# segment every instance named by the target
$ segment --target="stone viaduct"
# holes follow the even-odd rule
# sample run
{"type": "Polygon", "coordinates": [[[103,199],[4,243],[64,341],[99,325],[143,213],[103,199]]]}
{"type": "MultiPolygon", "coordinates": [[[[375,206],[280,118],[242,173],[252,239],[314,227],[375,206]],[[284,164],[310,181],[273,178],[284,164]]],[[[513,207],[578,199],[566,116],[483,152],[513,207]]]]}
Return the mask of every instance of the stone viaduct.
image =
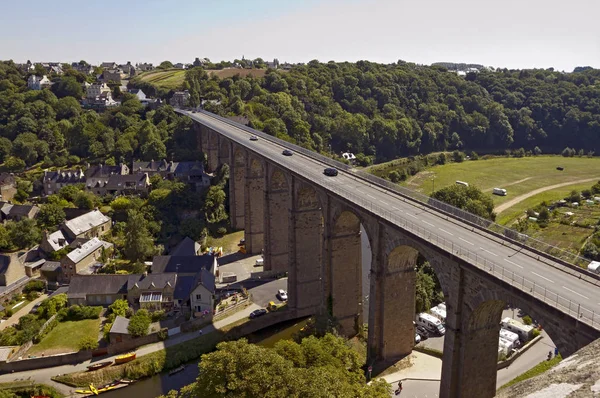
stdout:
{"type": "Polygon", "coordinates": [[[412,233],[397,226],[342,197],[307,180],[293,170],[284,169],[253,151],[196,122],[195,127],[200,147],[207,155],[207,168],[214,172],[222,163],[230,166],[229,192],[231,224],[235,229],[244,229],[247,253],[258,254],[264,251],[265,270],[288,271],[289,306],[292,310],[313,314],[329,312],[337,321],[340,332],[347,336],[355,335],[364,322],[368,323],[368,364],[393,362],[411,353],[414,345],[415,290],[415,265],[419,254],[425,257],[434,269],[441,284],[447,307],[446,331],[440,397],[494,397],[496,389],[497,352],[501,315],[507,304],[514,304],[542,323],[564,356],[574,352],[599,337],[598,331],[544,303],[412,233]],[[361,223],[366,231],[373,253],[369,280],[370,284],[369,318],[362,319],[361,223]]]}

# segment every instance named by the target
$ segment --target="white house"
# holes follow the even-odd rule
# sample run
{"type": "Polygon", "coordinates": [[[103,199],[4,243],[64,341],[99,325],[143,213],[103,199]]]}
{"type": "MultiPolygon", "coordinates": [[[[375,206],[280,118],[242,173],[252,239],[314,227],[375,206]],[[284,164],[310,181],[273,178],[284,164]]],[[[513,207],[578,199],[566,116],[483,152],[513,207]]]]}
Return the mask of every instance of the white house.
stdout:
{"type": "Polygon", "coordinates": [[[215,279],[215,277],[209,270],[204,269],[195,276],[193,284],[193,288],[190,294],[190,306],[193,313],[199,315],[207,310],[211,314],[214,309],[215,279]]]}
{"type": "Polygon", "coordinates": [[[40,90],[44,88],[50,87],[52,83],[51,82],[47,77],[46,75],[42,76],[41,78],[35,75],[31,75],[28,79],[28,80],[27,84],[29,89],[34,90],[40,90]]]}

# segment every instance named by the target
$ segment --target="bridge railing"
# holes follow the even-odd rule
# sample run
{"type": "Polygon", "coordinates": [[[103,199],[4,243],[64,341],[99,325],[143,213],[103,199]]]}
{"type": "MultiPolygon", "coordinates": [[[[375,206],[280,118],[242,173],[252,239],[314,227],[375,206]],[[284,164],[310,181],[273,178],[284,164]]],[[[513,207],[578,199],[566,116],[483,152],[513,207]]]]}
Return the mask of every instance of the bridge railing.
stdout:
{"type": "Polygon", "coordinates": [[[516,231],[443,202],[371,174],[362,170],[356,170],[348,165],[313,151],[235,122],[224,117],[202,110],[197,111],[249,132],[259,137],[273,142],[321,162],[327,165],[357,176],[371,183],[432,208],[446,213],[460,220],[466,221],[482,229],[491,231],[521,244],[580,267],[586,266],[592,261],[575,253],[562,249],[516,231]]]}
{"type": "MultiPolygon", "coordinates": [[[[329,189],[339,195],[361,206],[366,210],[391,222],[413,233],[423,239],[434,243],[439,247],[496,277],[537,299],[554,307],[568,315],[577,318],[582,322],[600,330],[600,314],[596,315],[595,311],[577,301],[571,300],[562,296],[558,293],[541,285],[530,279],[482,256],[477,251],[468,249],[438,234],[434,233],[418,224],[377,204],[358,195],[342,186],[332,184],[329,189]]],[[[311,181],[313,177],[302,168],[294,171],[311,181]]],[[[249,129],[252,133],[262,136],[265,134],[249,129]]],[[[403,195],[402,200],[411,200],[403,195]]],[[[237,142],[236,137],[228,137],[237,142]]],[[[289,145],[289,148],[298,147],[289,145]]],[[[303,148],[300,152],[307,151],[303,148]]],[[[327,161],[333,161],[327,157],[327,161]]]]}

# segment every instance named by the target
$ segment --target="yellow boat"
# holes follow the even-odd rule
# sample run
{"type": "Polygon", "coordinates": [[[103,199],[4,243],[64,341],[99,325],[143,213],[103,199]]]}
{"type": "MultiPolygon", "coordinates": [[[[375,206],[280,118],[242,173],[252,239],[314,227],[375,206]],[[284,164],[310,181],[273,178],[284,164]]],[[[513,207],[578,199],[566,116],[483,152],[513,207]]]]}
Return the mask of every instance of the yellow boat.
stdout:
{"type": "Polygon", "coordinates": [[[131,352],[129,353],[117,356],[115,359],[115,364],[122,364],[133,360],[136,358],[136,354],[135,352],[131,352]]]}

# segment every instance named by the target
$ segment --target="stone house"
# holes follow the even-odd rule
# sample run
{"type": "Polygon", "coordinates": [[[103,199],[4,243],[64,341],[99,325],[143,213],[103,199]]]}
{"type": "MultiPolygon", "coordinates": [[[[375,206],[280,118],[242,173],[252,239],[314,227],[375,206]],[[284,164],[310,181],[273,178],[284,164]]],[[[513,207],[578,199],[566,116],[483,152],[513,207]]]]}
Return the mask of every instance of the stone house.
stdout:
{"type": "Polygon", "coordinates": [[[43,188],[44,193],[46,196],[58,193],[59,189],[65,186],[78,184],[86,181],[84,173],[80,168],[75,170],[44,171],[44,174],[42,178],[43,188]]]}
{"type": "Polygon", "coordinates": [[[114,321],[109,332],[109,340],[111,344],[118,343],[129,340],[133,338],[130,334],[128,330],[129,323],[129,319],[121,316],[117,316],[114,321]]]}
{"type": "Polygon", "coordinates": [[[0,201],[0,219],[3,221],[19,221],[25,219],[31,219],[35,218],[40,209],[34,205],[16,205],[9,202],[0,201]]]}
{"type": "Polygon", "coordinates": [[[205,172],[203,163],[198,161],[168,162],[164,159],[160,161],[133,161],[131,169],[132,173],[148,173],[149,177],[159,173],[163,178],[171,180],[177,179],[183,182],[189,183],[197,188],[205,188],[210,186],[211,176],[205,172]]]}
{"type": "Polygon", "coordinates": [[[137,63],[135,67],[139,70],[142,71],[149,71],[154,69],[154,67],[152,63],[137,63]]]}
{"type": "Polygon", "coordinates": [[[61,229],[63,230],[66,238],[73,241],[76,238],[86,238],[90,239],[94,237],[99,237],[109,232],[111,228],[111,219],[103,214],[98,210],[94,210],[80,216],[64,222],[61,229]]]}
{"type": "Polygon", "coordinates": [[[130,275],[93,274],[95,275],[75,275],[71,278],[67,295],[69,305],[100,305],[107,306],[119,299],[127,299],[127,286],[130,275]]]}
{"type": "Polygon", "coordinates": [[[110,176],[115,175],[125,175],[129,174],[129,169],[124,163],[117,166],[112,166],[101,164],[99,165],[88,166],[84,174],[86,179],[86,189],[92,191],[97,194],[101,194],[100,189],[107,184],[110,176]]]}
{"type": "Polygon", "coordinates": [[[106,69],[113,69],[117,68],[117,64],[114,62],[102,62],[100,65],[101,68],[106,69]]]}
{"type": "Polygon", "coordinates": [[[93,191],[101,195],[108,194],[115,195],[125,195],[136,194],[142,196],[146,196],[148,193],[151,185],[149,177],[147,173],[142,174],[111,175],[104,186],[93,188],[93,191]]]}
{"type": "Polygon", "coordinates": [[[167,273],[196,274],[200,272],[204,269],[215,275],[218,268],[217,258],[218,257],[206,254],[207,255],[194,256],[196,255],[191,256],[183,255],[185,256],[168,255],[154,256],[151,268],[152,273],[167,273]]]}
{"type": "Polygon", "coordinates": [[[111,91],[110,87],[107,84],[102,82],[103,83],[94,83],[88,86],[86,90],[86,98],[93,99],[94,99],[100,96],[104,93],[110,93],[111,91]]]}
{"type": "Polygon", "coordinates": [[[122,70],[122,72],[131,77],[135,76],[136,72],[136,69],[134,65],[133,66],[129,60],[126,64],[119,65],[118,68],[122,70]]]}
{"type": "Polygon", "coordinates": [[[215,307],[214,305],[215,299],[215,276],[208,271],[204,269],[202,271],[194,276],[194,280],[192,285],[192,289],[188,296],[190,300],[190,306],[191,310],[196,316],[200,316],[202,313],[207,311],[212,313],[215,307]]]}
{"type": "Polygon", "coordinates": [[[169,101],[170,105],[174,106],[175,107],[186,107],[190,98],[190,94],[188,90],[184,90],[186,91],[178,91],[173,94],[169,101]]]}
{"type": "Polygon", "coordinates": [[[122,70],[118,69],[107,69],[109,70],[104,70],[102,77],[103,82],[109,82],[111,81],[117,83],[121,83],[121,79],[125,76],[122,70]]]}
{"type": "Polygon", "coordinates": [[[109,250],[113,247],[113,243],[104,242],[97,238],[92,238],[84,243],[76,245],[79,246],[73,250],[60,260],[63,279],[68,282],[75,275],[82,272],[89,272],[90,267],[96,263],[100,259],[103,254],[107,255],[109,250]]]}
{"type": "Polygon", "coordinates": [[[174,305],[173,297],[178,274],[170,273],[163,274],[132,275],[128,282],[128,292],[127,299],[131,306],[135,308],[142,308],[151,311],[165,310],[167,312],[172,310],[174,305]]]}
{"type": "Polygon", "coordinates": [[[39,248],[45,255],[49,255],[54,252],[65,248],[69,246],[69,243],[62,230],[58,230],[48,235],[48,231],[42,231],[42,239],[40,243],[39,248]]]}

